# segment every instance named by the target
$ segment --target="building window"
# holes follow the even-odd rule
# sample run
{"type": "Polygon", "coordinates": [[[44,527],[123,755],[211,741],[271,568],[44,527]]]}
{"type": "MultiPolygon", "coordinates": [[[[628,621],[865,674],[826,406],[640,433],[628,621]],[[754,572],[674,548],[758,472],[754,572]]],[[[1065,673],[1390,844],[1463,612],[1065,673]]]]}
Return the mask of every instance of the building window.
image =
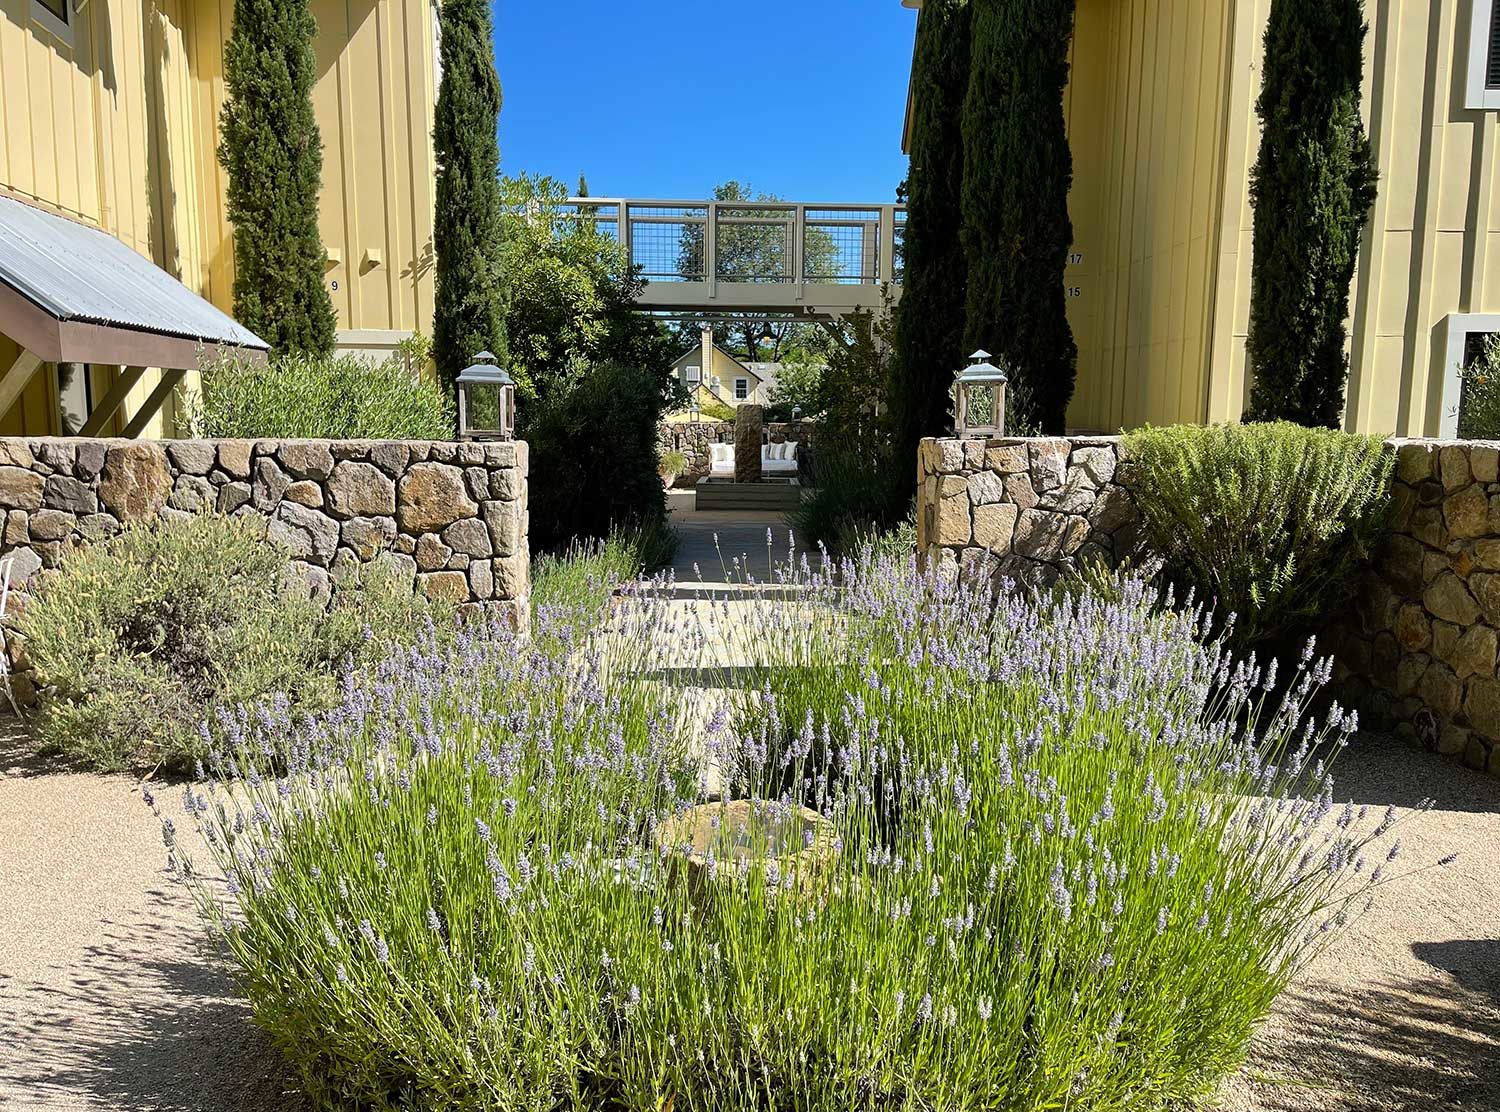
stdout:
{"type": "MultiPolygon", "coordinates": [[[[1442,401],[1437,434],[1446,439],[1459,437],[1461,416],[1472,419],[1473,414],[1464,414],[1464,372],[1479,354],[1490,335],[1500,333],[1500,314],[1467,314],[1455,313],[1448,316],[1442,324],[1444,357],[1442,401]]],[[[1465,419],[1466,432],[1469,421],[1465,419]]]]}
{"type": "Polygon", "coordinates": [[[742,377],[735,379],[734,388],[734,395],[737,400],[745,400],[749,397],[748,380],[742,377]]]}
{"type": "Polygon", "coordinates": [[[695,365],[690,365],[685,368],[685,381],[690,384],[698,384],[701,380],[701,370],[699,366],[695,365]]]}
{"type": "Polygon", "coordinates": [[[77,435],[87,420],[93,408],[91,365],[78,363],[60,363],[56,365],[59,426],[61,434],[67,436],[77,435]]]}
{"type": "Polygon", "coordinates": [[[68,43],[72,43],[71,16],[71,0],[31,0],[31,10],[33,21],[68,43]]]}
{"type": "Polygon", "coordinates": [[[1500,109],[1500,0],[1473,0],[1470,33],[1470,49],[1465,107],[1472,109],[1500,109]]]}

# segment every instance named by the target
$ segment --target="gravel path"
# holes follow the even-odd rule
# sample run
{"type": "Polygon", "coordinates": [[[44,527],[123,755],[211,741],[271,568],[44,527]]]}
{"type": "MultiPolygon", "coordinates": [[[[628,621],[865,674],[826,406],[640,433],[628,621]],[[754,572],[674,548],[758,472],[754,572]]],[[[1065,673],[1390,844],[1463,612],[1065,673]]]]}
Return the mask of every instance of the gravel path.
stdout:
{"type": "MultiPolygon", "coordinates": [[[[159,832],[130,778],[58,772],[27,756],[30,743],[10,719],[0,722],[0,1110],[142,1110],[157,1112],[252,1112],[300,1106],[218,958],[205,948],[188,895],[165,875],[159,832]]],[[[1409,807],[1426,795],[1440,799],[1440,808],[1408,824],[1403,840],[1410,865],[1459,851],[1460,861],[1387,887],[1373,909],[1336,943],[1283,999],[1257,1039],[1251,1060],[1220,1094],[1218,1112],[1495,1112],[1500,1104],[1500,785],[1437,757],[1366,737],[1344,757],[1339,798],[1409,807]]]]}
{"type": "Polygon", "coordinates": [[[30,739],[8,718],[0,720],[0,1110],[148,1110],[152,1112],[268,1112],[298,1107],[279,1073],[279,1060],[254,1026],[225,966],[206,948],[189,893],[167,875],[159,825],[143,804],[135,781],[127,777],[49,771],[49,764],[29,758],[30,739]]]}

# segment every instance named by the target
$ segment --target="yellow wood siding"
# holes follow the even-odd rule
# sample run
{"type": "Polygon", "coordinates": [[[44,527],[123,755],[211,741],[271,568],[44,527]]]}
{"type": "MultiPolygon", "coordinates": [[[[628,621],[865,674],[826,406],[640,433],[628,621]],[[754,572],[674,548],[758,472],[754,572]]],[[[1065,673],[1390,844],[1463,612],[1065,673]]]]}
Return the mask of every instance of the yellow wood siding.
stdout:
{"type": "MultiPolygon", "coordinates": [[[[232,26],[233,0],[144,0],[139,5],[91,3],[72,16],[72,35],[62,39],[32,17],[32,0],[0,0],[0,189],[109,231],[226,312],[232,309],[233,245],[224,207],[225,175],[216,158],[220,109],[224,99],[223,46],[232,26]]],[[[325,149],[320,222],[325,245],[339,262],[326,272],[341,330],[356,330],[367,348],[414,330],[430,332],[432,305],[432,218],[436,180],[431,141],[436,79],[435,18],[430,0],[313,0],[318,70],[314,101],[325,149]]],[[[43,434],[56,431],[55,372],[47,366],[9,414],[0,415],[0,433],[43,434]]],[[[136,386],[121,412],[134,412],[160,380],[153,370],[136,386]]],[[[176,428],[171,405],[146,433],[163,436],[176,428]]],[[[0,363],[7,367],[15,346],[0,337],[0,363]]]]}
{"type": "MultiPolygon", "coordinates": [[[[435,16],[429,0],[311,0],[317,26],[317,77],[312,98],[324,148],[319,230],[331,263],[325,273],[341,330],[430,333],[433,295],[432,226],[436,172],[431,140],[436,91],[435,16]]],[[[198,0],[201,12],[194,29],[197,103],[205,134],[217,136],[219,110],[223,100],[223,44],[232,28],[233,0],[198,0]]],[[[225,217],[225,173],[214,159],[203,168],[205,237],[218,248],[205,256],[204,295],[227,311],[232,302],[233,264],[232,230],[225,217]]]]}
{"type": "Polygon", "coordinates": [[[1217,196],[1224,128],[1227,7],[1195,0],[1079,0],[1067,108],[1075,166],[1070,208],[1075,234],[1074,257],[1066,273],[1070,319],[1079,347],[1079,375],[1067,423],[1078,429],[1109,430],[1150,422],[1201,421],[1205,415],[1210,345],[1209,306],[1218,245],[1217,196]]]}
{"type": "MultiPolygon", "coordinates": [[[[1382,180],[1362,246],[1351,298],[1350,342],[1351,368],[1345,425],[1354,431],[1436,436],[1441,427],[1444,362],[1442,326],[1449,313],[1500,313],[1500,260],[1491,248],[1500,236],[1500,200],[1496,189],[1498,112],[1464,108],[1471,0],[1432,0],[1431,4],[1381,0],[1367,4],[1365,113],[1382,180]]],[[[1214,351],[1209,419],[1225,421],[1239,416],[1246,392],[1244,340],[1248,324],[1252,223],[1247,184],[1259,140],[1253,103],[1259,88],[1263,32],[1270,0],[1243,0],[1235,5],[1232,49],[1236,76],[1223,173],[1225,246],[1214,306],[1219,336],[1214,351]]]]}

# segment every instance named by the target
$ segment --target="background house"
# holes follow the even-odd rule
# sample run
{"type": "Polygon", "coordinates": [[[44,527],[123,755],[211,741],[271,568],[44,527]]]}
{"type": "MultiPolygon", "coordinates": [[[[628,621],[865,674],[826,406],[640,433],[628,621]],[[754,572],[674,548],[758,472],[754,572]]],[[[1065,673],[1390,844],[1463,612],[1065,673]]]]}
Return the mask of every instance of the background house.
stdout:
{"type": "MultiPolygon", "coordinates": [[[[1151,0],[1078,0],[1066,109],[1075,166],[1069,203],[1076,241],[1065,276],[1070,318],[1079,348],[1079,375],[1067,422],[1072,428],[1109,430],[1151,423],[1221,421],[1239,417],[1247,397],[1245,338],[1248,329],[1252,223],[1247,186],[1260,135],[1255,109],[1270,0],[1166,4],[1151,0]]],[[[1459,363],[1471,335],[1500,329],[1500,10],[1496,0],[1368,3],[1364,108],[1381,178],[1352,289],[1347,427],[1357,431],[1426,435],[1455,433],[1459,363]]]]}
{"type": "Polygon", "coordinates": [[[732,408],[740,404],[767,405],[770,387],[774,384],[781,365],[776,363],[742,361],[714,343],[712,328],[705,327],[701,331],[699,343],[683,353],[673,363],[674,374],[692,398],[701,405],[710,398],[732,408]]]}
{"type": "MultiPolygon", "coordinates": [[[[233,233],[224,216],[225,174],[217,160],[219,112],[224,99],[223,48],[231,29],[234,0],[150,0],[134,5],[111,0],[0,0],[0,193],[108,233],[226,313],[232,305],[233,233]]],[[[339,348],[381,355],[414,330],[431,331],[435,169],[431,139],[438,74],[436,11],[430,0],[312,0],[319,76],[312,97],[325,151],[319,225],[327,254],[326,279],[337,314],[339,348]]],[[[61,432],[63,409],[86,408],[122,384],[122,368],[98,361],[75,368],[44,364],[0,417],[0,433],[34,435],[61,432]]],[[[119,431],[162,383],[162,371],[152,367],[134,383],[108,431],[119,431]]],[[[169,390],[164,410],[143,429],[149,435],[171,434],[176,424],[169,390]]],[[[15,338],[0,335],[0,372],[13,365],[19,348],[15,338]]]]}

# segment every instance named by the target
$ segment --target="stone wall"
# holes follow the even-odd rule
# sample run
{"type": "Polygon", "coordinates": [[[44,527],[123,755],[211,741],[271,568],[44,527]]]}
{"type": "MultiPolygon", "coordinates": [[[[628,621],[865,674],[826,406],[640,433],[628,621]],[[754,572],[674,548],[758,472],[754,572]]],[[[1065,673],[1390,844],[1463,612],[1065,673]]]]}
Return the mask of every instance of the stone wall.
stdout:
{"type": "Polygon", "coordinates": [[[527,444],[518,442],[495,443],[293,440],[154,441],[59,438],[0,438],[0,556],[15,556],[12,583],[21,589],[40,569],[57,567],[72,546],[108,538],[132,522],[208,511],[264,517],[268,535],[287,546],[311,594],[326,597],[339,579],[357,566],[385,556],[423,592],[525,624],[529,595],[527,444]]]}
{"type": "MultiPolygon", "coordinates": [[[[673,450],[686,456],[687,467],[675,480],[674,487],[690,488],[709,472],[709,445],[716,443],[734,444],[735,440],[735,420],[679,423],[662,421],[657,425],[657,447],[659,456],[673,450]]],[[[817,423],[803,420],[796,422],[764,422],[764,442],[779,443],[790,440],[800,443],[799,458],[814,445],[817,423]]]]}
{"type": "Polygon", "coordinates": [[[917,515],[919,553],[945,567],[981,565],[999,574],[1028,583],[1049,583],[1084,559],[1101,559],[1113,565],[1126,555],[1134,540],[1138,512],[1126,487],[1128,466],[1121,461],[1118,437],[1064,439],[922,440],[919,452],[917,515]]]}
{"type": "MultiPolygon", "coordinates": [[[[1335,692],[1361,710],[1369,724],[1500,776],[1500,461],[1500,443],[1393,440],[1396,457],[1389,530],[1373,557],[1353,607],[1330,617],[1319,641],[1335,658],[1335,692]]],[[[1121,457],[1118,438],[925,440],[919,449],[918,550],[949,569],[978,564],[1019,581],[1048,583],[1090,555],[1114,563],[1132,553],[1137,529],[1129,462],[1121,457]]]]}
{"type": "Polygon", "coordinates": [[[1374,725],[1463,760],[1468,765],[1500,776],[1500,673],[1497,669],[1497,632],[1500,628],[1500,443],[1395,440],[1396,462],[1389,535],[1378,551],[1354,611],[1330,630],[1340,678],[1374,725]]]}

